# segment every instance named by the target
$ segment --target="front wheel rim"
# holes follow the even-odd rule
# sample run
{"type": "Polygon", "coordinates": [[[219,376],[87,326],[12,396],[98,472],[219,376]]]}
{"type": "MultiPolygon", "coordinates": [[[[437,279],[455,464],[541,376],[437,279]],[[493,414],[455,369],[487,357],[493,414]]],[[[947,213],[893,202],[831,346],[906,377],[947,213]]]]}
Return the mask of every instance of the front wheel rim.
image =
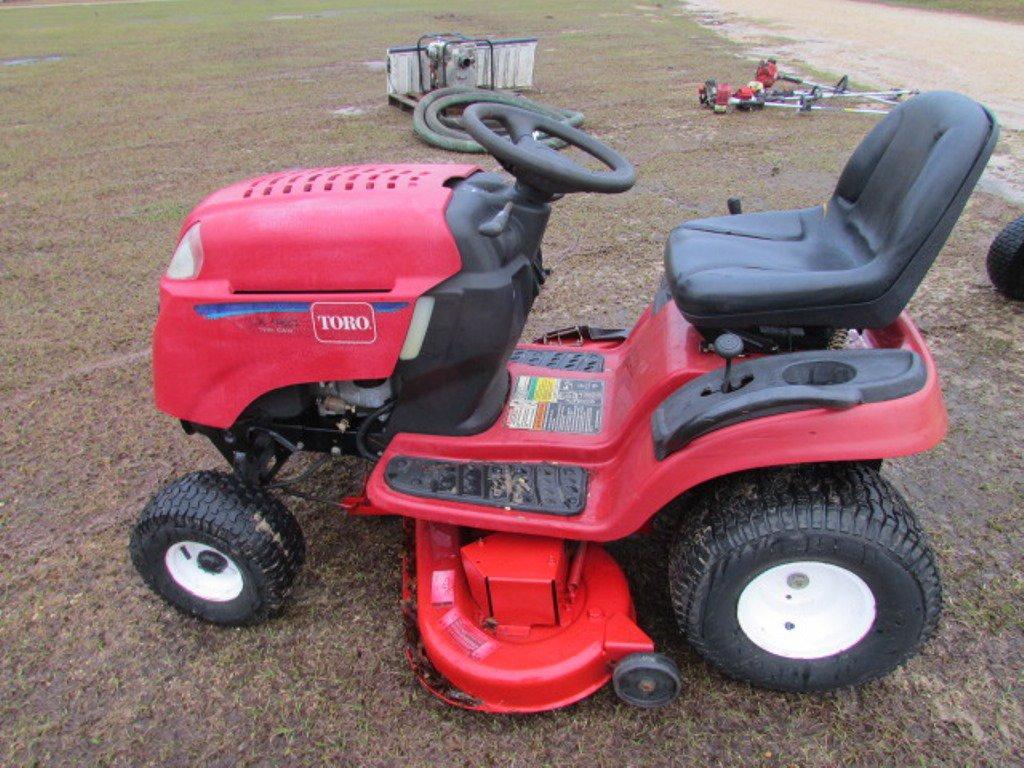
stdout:
{"type": "Polygon", "coordinates": [[[770,654],[793,659],[818,659],[836,655],[855,646],[868,634],[876,619],[876,602],[871,590],[861,577],[846,568],[820,561],[794,561],[769,568],[750,580],[740,594],[736,609],[739,626],[750,641],[770,654]]]}
{"type": "Polygon", "coordinates": [[[230,557],[213,546],[192,540],[178,541],[169,547],[165,554],[165,565],[169,575],[178,586],[198,598],[212,602],[228,602],[238,597],[241,593],[244,585],[242,572],[236,563],[230,557]]]}

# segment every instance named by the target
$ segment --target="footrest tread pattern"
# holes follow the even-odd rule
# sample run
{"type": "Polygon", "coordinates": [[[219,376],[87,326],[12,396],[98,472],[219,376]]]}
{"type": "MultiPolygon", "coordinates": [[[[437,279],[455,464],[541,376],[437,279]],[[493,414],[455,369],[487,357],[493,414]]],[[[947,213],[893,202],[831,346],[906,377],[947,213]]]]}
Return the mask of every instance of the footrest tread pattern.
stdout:
{"type": "Polygon", "coordinates": [[[513,351],[510,361],[528,366],[565,371],[596,373],[604,371],[604,357],[598,353],[590,352],[558,350],[543,350],[518,348],[513,351]]]}
{"type": "Polygon", "coordinates": [[[414,496],[564,516],[580,515],[586,505],[588,474],[583,467],[535,463],[460,462],[401,456],[390,459],[385,471],[385,479],[389,487],[398,492],[414,496]]]}

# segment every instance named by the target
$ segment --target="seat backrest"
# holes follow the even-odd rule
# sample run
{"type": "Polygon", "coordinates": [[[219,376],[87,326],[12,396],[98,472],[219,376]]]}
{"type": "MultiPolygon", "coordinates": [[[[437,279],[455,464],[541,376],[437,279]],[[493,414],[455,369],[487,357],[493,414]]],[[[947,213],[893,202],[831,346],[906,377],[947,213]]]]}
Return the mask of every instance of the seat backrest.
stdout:
{"type": "Polygon", "coordinates": [[[947,239],[994,148],[999,132],[995,118],[986,108],[966,96],[951,92],[930,92],[916,96],[896,108],[873,129],[858,147],[843,170],[830,205],[830,213],[842,219],[840,224],[867,246],[873,257],[870,267],[886,289],[876,302],[872,327],[889,324],[903,310],[947,239]]]}

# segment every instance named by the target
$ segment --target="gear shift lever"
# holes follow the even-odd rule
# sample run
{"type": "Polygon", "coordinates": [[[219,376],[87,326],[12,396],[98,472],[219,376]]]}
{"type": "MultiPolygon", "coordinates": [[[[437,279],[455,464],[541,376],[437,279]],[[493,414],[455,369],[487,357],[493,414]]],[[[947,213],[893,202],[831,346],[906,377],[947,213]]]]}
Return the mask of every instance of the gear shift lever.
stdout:
{"type": "Polygon", "coordinates": [[[718,355],[725,359],[725,369],[724,378],[721,389],[721,393],[730,393],[733,389],[731,378],[731,374],[732,362],[734,358],[742,354],[744,350],[744,345],[742,339],[737,335],[733,333],[725,333],[718,336],[714,341],[713,348],[718,355]]]}

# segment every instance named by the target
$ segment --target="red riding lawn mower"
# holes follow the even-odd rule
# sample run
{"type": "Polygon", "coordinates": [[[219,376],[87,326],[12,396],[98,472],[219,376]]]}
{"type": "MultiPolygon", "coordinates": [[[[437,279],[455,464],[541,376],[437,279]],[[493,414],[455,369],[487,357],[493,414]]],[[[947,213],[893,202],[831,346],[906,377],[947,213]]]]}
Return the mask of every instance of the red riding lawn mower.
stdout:
{"type": "Polygon", "coordinates": [[[184,613],[222,624],[253,624],[280,610],[304,559],[302,532],[277,495],[310,471],[282,480],[278,470],[296,453],[355,454],[374,462],[362,495],[337,502],[350,515],[403,515],[415,530],[405,569],[404,606],[414,631],[408,659],[425,687],[453,705],[493,712],[531,712],[569,705],[612,681],[620,698],[641,707],[664,705],[682,690],[679,672],[638,625],[626,578],[601,544],[651,531],[651,552],[670,537],[667,576],[678,627],[699,653],[731,677],[784,691],[823,691],[880,677],[911,657],[934,630],[940,610],[940,578],[919,521],[880,472],[882,459],[925,451],[943,439],[946,418],[933,358],[904,308],[946,240],[997,141],[998,127],[988,110],[960,94],[931,92],[900,106],[871,132],[850,159],[829,202],[812,208],[725,216],[682,223],[667,239],[664,282],[631,331],[618,332],[578,326],[520,344],[524,322],[545,279],[540,245],[553,203],[570,192],[626,192],[636,179],[629,161],[588,134],[543,116],[497,103],[466,109],[465,126],[514,179],[467,164],[346,166],[266,175],[216,191],[189,215],[162,285],[153,356],[157,406],[214,443],[233,471],[190,473],[157,492],[143,511],[129,543],[134,564],[151,588],[184,613]],[[547,133],[595,157],[606,169],[593,171],[537,141],[547,133]]]}

